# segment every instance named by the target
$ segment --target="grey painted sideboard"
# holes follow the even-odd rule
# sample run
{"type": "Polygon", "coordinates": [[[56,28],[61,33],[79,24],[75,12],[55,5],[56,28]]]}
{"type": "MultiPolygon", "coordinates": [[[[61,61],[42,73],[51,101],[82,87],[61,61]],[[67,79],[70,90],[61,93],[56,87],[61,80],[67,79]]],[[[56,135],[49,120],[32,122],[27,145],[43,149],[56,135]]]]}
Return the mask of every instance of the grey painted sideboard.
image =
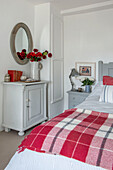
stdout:
{"type": "Polygon", "coordinates": [[[24,134],[24,131],[46,120],[47,120],[47,81],[41,81],[39,82],[28,83],[20,82],[4,82],[3,85],[3,121],[2,126],[5,127],[5,131],[7,132],[11,129],[13,129],[19,131],[18,135],[21,136],[25,135],[24,134]]]}
{"type": "Polygon", "coordinates": [[[74,108],[75,107],[79,104],[83,102],[88,96],[90,93],[83,92],[73,91],[69,91],[67,92],[68,94],[68,109],[74,108]]]}

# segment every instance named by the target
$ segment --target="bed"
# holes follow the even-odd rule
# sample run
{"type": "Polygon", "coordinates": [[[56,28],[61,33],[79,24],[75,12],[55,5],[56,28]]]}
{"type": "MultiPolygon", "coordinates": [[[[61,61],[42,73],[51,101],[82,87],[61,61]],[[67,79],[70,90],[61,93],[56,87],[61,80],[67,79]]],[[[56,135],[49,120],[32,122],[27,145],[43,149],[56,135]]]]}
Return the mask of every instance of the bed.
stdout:
{"type": "MultiPolygon", "coordinates": [[[[27,136],[19,147],[18,151],[14,155],[5,169],[6,170],[29,170],[33,169],[42,170],[64,170],[62,169],[69,170],[93,170],[112,169],[113,161],[113,124],[112,126],[113,120],[113,103],[106,102],[100,101],[100,96],[103,92],[103,86],[101,81],[104,75],[113,76],[113,63],[105,64],[100,60],[98,64],[99,68],[99,82],[96,86],[94,90],[85,101],[73,109],[67,110],[65,112],[42,125],[38,126],[27,136]],[[76,155],[70,156],[71,145],[70,143],[73,136],[69,134],[76,128],[81,131],[81,128],[86,128],[88,122],[88,130],[95,130],[95,123],[96,125],[96,133],[94,132],[99,139],[100,132],[106,132],[107,136],[106,138],[102,133],[102,140],[101,145],[105,145],[108,141],[108,145],[104,152],[104,149],[100,149],[99,156],[101,156],[103,161],[101,166],[100,158],[96,163],[96,166],[92,163],[93,159],[96,160],[97,153],[95,153],[96,148],[99,140],[95,141],[96,146],[94,144],[92,149],[93,157],[91,154],[91,147],[88,151],[86,155],[89,155],[86,157],[84,157],[86,150],[80,147],[79,146],[79,150],[75,152],[71,151],[76,155]],[[40,138],[40,130],[44,129],[45,127],[44,137],[47,132],[47,134],[44,140],[40,138]],[[48,126],[49,122],[51,126],[55,126],[55,128],[52,127],[51,130],[47,130],[49,127],[48,126]],[[98,117],[101,122],[101,125],[96,124],[98,117]],[[85,122],[84,127],[80,125],[83,119],[85,122]],[[64,140],[68,135],[68,140],[67,144],[64,140]],[[52,129],[54,134],[55,134],[54,139],[51,133],[50,135],[52,129]],[[96,119],[90,122],[89,117],[96,119]],[[106,126],[108,130],[108,124],[110,124],[110,127],[108,131],[106,131],[106,126]],[[77,125],[74,127],[74,122],[77,125]],[[86,161],[81,161],[82,158],[86,161]],[[54,149],[52,148],[54,144],[54,149]],[[47,149],[49,145],[49,150],[47,149]],[[79,158],[80,159],[76,159],[76,157],[79,158]],[[106,162],[107,158],[109,160],[106,162]],[[89,159],[86,158],[89,156],[89,159]],[[102,157],[104,154],[104,158],[102,157]],[[35,142],[35,148],[34,144],[35,142]],[[105,164],[105,166],[102,165],[105,164]],[[78,127],[79,124],[79,129],[78,127]],[[62,131],[62,136],[61,134],[62,131]],[[38,147],[37,145],[38,142],[38,147]],[[107,154],[106,152],[107,149],[107,154]]],[[[90,140],[90,135],[85,138],[85,142],[90,141],[91,145],[93,140],[93,139],[90,140]]],[[[83,130],[86,131],[86,129],[83,130]]]]}

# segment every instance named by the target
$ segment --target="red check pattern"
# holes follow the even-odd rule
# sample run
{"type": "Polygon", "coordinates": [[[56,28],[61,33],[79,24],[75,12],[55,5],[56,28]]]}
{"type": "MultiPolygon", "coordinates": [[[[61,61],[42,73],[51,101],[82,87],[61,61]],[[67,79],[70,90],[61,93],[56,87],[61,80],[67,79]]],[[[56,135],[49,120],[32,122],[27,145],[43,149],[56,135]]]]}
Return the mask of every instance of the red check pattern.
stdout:
{"type": "Polygon", "coordinates": [[[45,123],[40,125],[33,129],[29,135],[25,137],[25,138],[19,147],[19,152],[20,152],[27,148],[28,149],[39,152],[44,152],[54,154],[58,154],[84,162],[92,165],[99,166],[106,169],[112,169],[113,159],[113,114],[110,114],[101,112],[97,112],[89,110],[85,110],[76,108],[75,109],[71,109],[66,111],[58,116],[45,123]]]}

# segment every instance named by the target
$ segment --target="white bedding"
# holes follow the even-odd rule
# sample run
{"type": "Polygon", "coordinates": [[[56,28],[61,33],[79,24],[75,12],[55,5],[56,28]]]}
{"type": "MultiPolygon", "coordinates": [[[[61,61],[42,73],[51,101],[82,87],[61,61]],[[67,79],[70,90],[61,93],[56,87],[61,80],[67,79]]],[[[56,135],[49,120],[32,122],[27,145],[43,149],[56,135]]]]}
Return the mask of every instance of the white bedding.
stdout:
{"type": "Polygon", "coordinates": [[[109,113],[113,113],[113,104],[111,103],[106,103],[97,101],[91,100],[91,98],[88,100],[86,100],[81,104],[76,107],[81,108],[91,110],[102,112],[109,113]]]}
{"type": "Polygon", "coordinates": [[[104,86],[103,87],[102,82],[99,82],[95,87],[92,93],[88,96],[84,102],[77,106],[79,108],[87,109],[97,111],[109,113],[113,113],[113,103],[99,102],[100,96],[102,94],[104,86]]]}
{"type": "MultiPolygon", "coordinates": [[[[73,159],[58,155],[53,155],[31,151],[26,149],[26,150],[19,154],[16,152],[14,156],[12,158],[5,170],[65,170],[102,170],[103,168],[96,167],[73,159]]],[[[113,113],[113,104],[109,103],[99,102],[99,95],[101,90],[100,86],[99,89],[97,86],[97,88],[82,104],[78,105],[78,108],[82,108],[92,110],[98,111],[105,112],[113,113]]]]}
{"type": "Polygon", "coordinates": [[[53,155],[31,151],[27,149],[23,152],[22,152],[19,154],[16,152],[14,156],[12,158],[10,162],[6,168],[5,170],[103,170],[103,168],[96,167],[73,159],[58,155],[53,155]]]}

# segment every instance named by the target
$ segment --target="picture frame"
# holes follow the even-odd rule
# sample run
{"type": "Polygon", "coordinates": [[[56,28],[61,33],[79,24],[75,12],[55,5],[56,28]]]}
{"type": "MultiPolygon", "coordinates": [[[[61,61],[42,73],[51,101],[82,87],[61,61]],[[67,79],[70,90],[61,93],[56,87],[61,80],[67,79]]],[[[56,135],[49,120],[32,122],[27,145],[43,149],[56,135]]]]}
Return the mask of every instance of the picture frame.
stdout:
{"type": "Polygon", "coordinates": [[[94,62],[76,62],[75,65],[75,69],[78,71],[79,75],[85,77],[83,76],[87,77],[91,77],[96,78],[96,63],[94,62]]]}

